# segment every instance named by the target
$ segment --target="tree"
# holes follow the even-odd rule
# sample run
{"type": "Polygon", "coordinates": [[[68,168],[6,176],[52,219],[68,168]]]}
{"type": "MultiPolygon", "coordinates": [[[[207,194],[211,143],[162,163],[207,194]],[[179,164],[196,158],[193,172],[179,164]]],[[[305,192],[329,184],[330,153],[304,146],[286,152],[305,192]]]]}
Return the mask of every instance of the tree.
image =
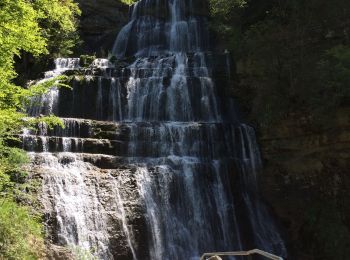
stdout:
{"type": "MultiPolygon", "coordinates": [[[[36,122],[36,120],[26,120],[25,105],[29,99],[35,95],[39,95],[48,90],[57,79],[29,88],[25,88],[15,85],[14,81],[17,75],[15,71],[15,59],[21,56],[30,55],[37,57],[44,55],[57,56],[61,54],[69,54],[76,41],[76,30],[77,26],[76,17],[79,13],[77,5],[71,0],[0,0],[0,192],[1,196],[0,203],[0,259],[38,259],[41,255],[43,246],[42,231],[39,221],[28,209],[15,203],[13,196],[14,192],[19,184],[17,182],[22,180],[23,174],[21,167],[27,161],[25,153],[20,149],[8,147],[8,142],[19,134],[23,127],[36,122]]],[[[58,123],[57,118],[49,116],[43,120],[50,124],[58,123]]]]}

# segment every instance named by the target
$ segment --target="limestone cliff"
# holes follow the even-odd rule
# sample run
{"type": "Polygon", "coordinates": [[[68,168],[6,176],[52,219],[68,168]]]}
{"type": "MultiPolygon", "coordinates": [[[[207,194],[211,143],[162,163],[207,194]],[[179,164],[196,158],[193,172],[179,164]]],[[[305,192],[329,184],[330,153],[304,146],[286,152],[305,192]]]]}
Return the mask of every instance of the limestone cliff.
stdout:
{"type": "Polygon", "coordinates": [[[98,56],[105,57],[108,55],[108,51],[112,49],[116,37],[122,26],[126,24],[128,19],[128,11],[129,7],[118,0],[78,0],[79,6],[82,12],[79,29],[81,38],[83,45],[81,49],[79,50],[80,54],[92,54],[96,53],[98,56]]]}
{"type": "Polygon", "coordinates": [[[281,220],[290,244],[290,252],[293,258],[298,260],[325,259],[347,259],[349,249],[350,197],[349,193],[350,177],[349,173],[350,163],[350,125],[349,110],[339,110],[334,125],[326,130],[321,129],[311,130],[307,119],[296,118],[283,122],[260,133],[260,140],[262,152],[265,163],[265,169],[260,180],[264,195],[271,205],[276,214],[281,220]]]}

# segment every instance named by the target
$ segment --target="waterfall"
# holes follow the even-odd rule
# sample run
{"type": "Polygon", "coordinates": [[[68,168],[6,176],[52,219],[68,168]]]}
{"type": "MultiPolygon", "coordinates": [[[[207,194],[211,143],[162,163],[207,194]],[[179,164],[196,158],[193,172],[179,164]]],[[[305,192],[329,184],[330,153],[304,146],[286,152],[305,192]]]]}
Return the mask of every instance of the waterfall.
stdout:
{"type": "MultiPolygon", "coordinates": [[[[27,113],[32,116],[39,116],[42,114],[46,115],[53,114],[57,114],[57,110],[58,102],[59,91],[57,87],[53,87],[50,91],[43,95],[32,99],[30,105],[28,106],[27,113]]],[[[63,74],[65,71],[79,69],[79,64],[80,60],[77,58],[59,58],[55,60],[55,69],[51,71],[47,71],[45,74],[45,78],[39,81],[38,83],[42,83],[50,79],[52,79],[63,74]]]]}
{"type": "MultiPolygon", "coordinates": [[[[206,1],[184,0],[140,0],[131,9],[131,21],[120,31],[112,52],[120,60],[133,55],[134,60],[126,66],[116,65],[105,59],[95,60],[91,66],[83,71],[86,75],[83,80],[72,82],[73,89],[53,89],[54,94],[45,95],[27,110],[31,116],[54,113],[63,119],[65,128],[48,129],[39,124],[36,130],[24,130],[22,137],[23,147],[32,153],[32,172],[40,173],[43,183],[42,200],[47,221],[46,225],[51,243],[61,246],[78,247],[88,251],[98,259],[170,260],[179,259],[198,259],[204,252],[244,250],[254,247],[285,256],[286,250],[282,239],[266,207],[259,198],[257,181],[262,165],[253,128],[231,118],[237,118],[233,109],[227,118],[226,104],[230,101],[220,91],[215,82],[213,67],[215,56],[209,50],[206,12],[208,7],[206,1]]],[[[79,68],[77,59],[58,59],[56,63],[56,70],[47,74],[54,75],[79,68]]]]}
{"type": "MultiPolygon", "coordinates": [[[[98,248],[98,255],[103,259],[108,259],[109,255],[108,246],[108,238],[106,217],[103,207],[100,202],[98,193],[99,177],[94,173],[93,168],[79,160],[77,160],[74,154],[66,153],[68,154],[61,154],[57,157],[50,154],[45,154],[44,163],[41,164],[41,169],[49,174],[44,174],[43,187],[43,192],[47,198],[53,196],[52,204],[45,204],[46,207],[50,207],[51,217],[55,217],[57,222],[58,236],[59,243],[78,246],[84,249],[98,248]]],[[[35,160],[40,160],[34,157],[35,160]]]]}

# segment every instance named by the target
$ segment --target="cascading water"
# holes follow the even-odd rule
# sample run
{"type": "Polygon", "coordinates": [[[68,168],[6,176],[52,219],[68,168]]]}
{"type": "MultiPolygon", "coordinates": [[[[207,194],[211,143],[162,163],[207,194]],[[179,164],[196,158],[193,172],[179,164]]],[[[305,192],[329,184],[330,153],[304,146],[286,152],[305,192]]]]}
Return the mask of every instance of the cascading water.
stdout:
{"type": "MultiPolygon", "coordinates": [[[[59,91],[55,86],[47,93],[41,97],[33,98],[30,106],[27,111],[31,116],[39,116],[42,114],[53,114],[57,113],[57,102],[59,91]]],[[[79,59],[75,58],[67,59],[63,58],[59,58],[55,60],[55,69],[51,71],[45,72],[45,78],[39,81],[39,83],[52,79],[63,74],[65,71],[70,70],[79,69],[79,59]]]]}
{"type": "MultiPolygon", "coordinates": [[[[207,9],[206,1],[188,0],[142,0],[133,5],[130,23],[123,28],[118,36],[113,51],[118,60],[131,55],[137,58],[130,66],[121,68],[103,59],[96,60],[87,71],[84,81],[73,81],[73,90],[64,89],[56,90],[54,99],[45,95],[41,100],[40,105],[28,110],[32,116],[53,112],[64,119],[65,129],[48,129],[39,124],[37,131],[28,130],[23,133],[23,147],[32,152],[32,172],[40,172],[43,177],[43,190],[42,199],[47,217],[47,225],[51,243],[63,246],[77,246],[89,251],[100,259],[172,260],[177,259],[197,259],[203,253],[209,251],[227,251],[258,248],[284,256],[286,252],[283,242],[265,207],[258,198],[256,179],[261,167],[260,157],[252,128],[235,120],[235,111],[230,111],[230,118],[224,110],[227,100],[219,94],[213,80],[212,65],[215,58],[209,51],[206,13],[207,9]],[[56,109],[48,109],[53,104],[56,109]]],[[[59,59],[56,71],[78,69],[76,60],[59,59]]]]}

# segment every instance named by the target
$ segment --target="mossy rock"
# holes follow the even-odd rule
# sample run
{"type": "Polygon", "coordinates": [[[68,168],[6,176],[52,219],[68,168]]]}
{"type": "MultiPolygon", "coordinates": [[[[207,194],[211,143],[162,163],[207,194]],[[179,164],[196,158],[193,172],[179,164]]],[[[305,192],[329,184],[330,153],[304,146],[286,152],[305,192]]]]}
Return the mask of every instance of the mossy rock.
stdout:
{"type": "Polygon", "coordinates": [[[96,58],[96,56],[85,55],[81,55],[80,58],[80,64],[79,64],[80,66],[85,68],[90,66],[96,58]]]}

